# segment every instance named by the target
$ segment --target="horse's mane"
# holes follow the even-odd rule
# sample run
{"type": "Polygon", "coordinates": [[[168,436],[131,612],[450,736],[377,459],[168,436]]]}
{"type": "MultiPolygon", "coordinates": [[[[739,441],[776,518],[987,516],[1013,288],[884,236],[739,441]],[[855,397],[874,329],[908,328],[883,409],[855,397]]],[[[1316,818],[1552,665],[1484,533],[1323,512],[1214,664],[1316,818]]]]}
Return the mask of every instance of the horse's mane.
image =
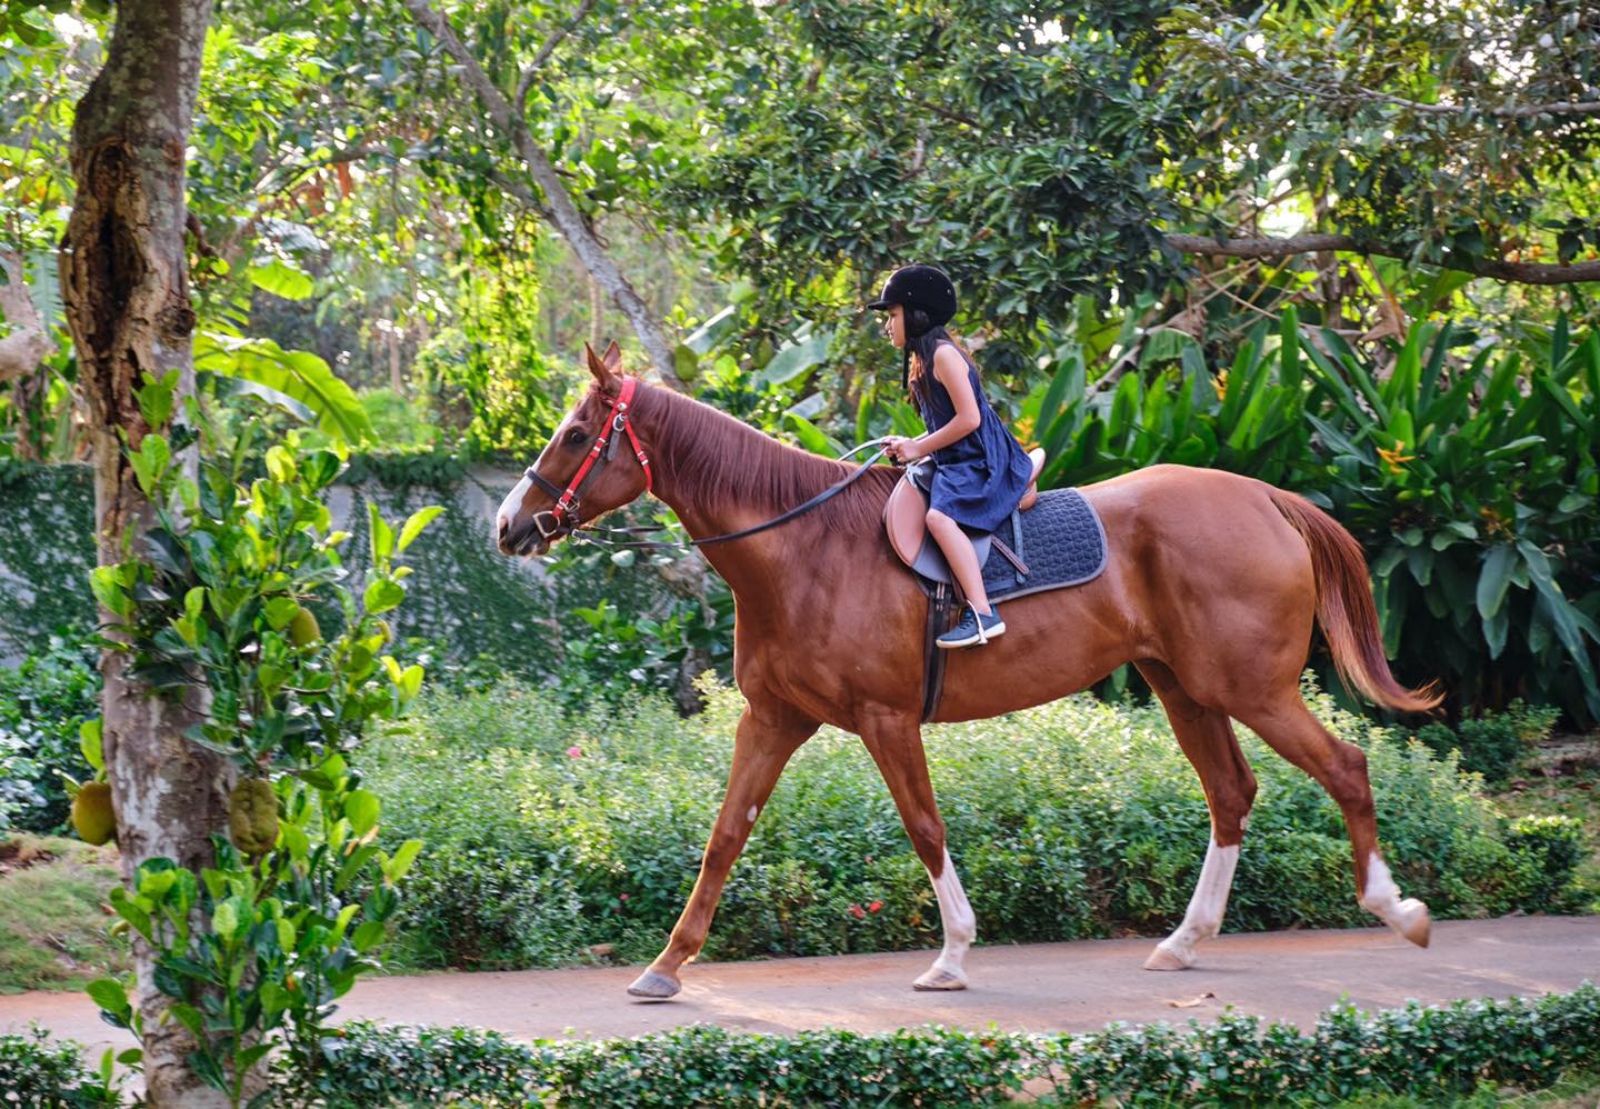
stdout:
{"type": "MultiPolygon", "coordinates": [[[[663,428],[670,422],[671,434],[655,434],[652,446],[658,465],[702,501],[737,502],[767,516],[776,516],[798,505],[850,474],[855,465],[821,457],[787,445],[704,403],[660,387],[641,390],[635,402],[641,423],[663,428]]],[[[899,473],[887,467],[875,467],[850,487],[807,514],[836,530],[863,531],[880,527],[883,506],[899,473]]]]}

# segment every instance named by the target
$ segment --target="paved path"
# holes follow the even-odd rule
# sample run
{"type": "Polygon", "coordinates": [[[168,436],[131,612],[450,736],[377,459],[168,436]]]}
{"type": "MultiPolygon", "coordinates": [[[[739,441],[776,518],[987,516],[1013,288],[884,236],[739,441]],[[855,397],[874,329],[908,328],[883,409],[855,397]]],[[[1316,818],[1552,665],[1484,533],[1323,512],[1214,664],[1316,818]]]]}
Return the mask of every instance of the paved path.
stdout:
{"type": "MultiPolygon", "coordinates": [[[[411,976],[365,980],[345,999],[339,1015],[408,1023],[463,1024],[493,1028],[518,1038],[632,1036],[698,1022],[773,1033],[829,1026],[865,1031],[887,1031],[929,1022],[979,1029],[994,1023],[1007,1030],[1095,1030],[1110,1021],[1205,1020],[1227,1007],[1307,1025],[1344,995],[1364,1009],[1398,1006],[1411,998],[1434,1004],[1465,997],[1531,995],[1572,989],[1586,979],[1600,983],[1600,917],[1580,918],[1520,918],[1435,923],[1431,949],[1418,950],[1385,930],[1299,931],[1218,937],[1202,946],[1199,966],[1182,973],[1145,972],[1140,966],[1154,941],[1142,939],[977,948],[968,956],[972,989],[952,994],[915,994],[909,985],[933,957],[922,952],[688,966],[679,998],[663,1003],[636,1002],[624,993],[636,969],[608,968],[411,976]]],[[[98,1021],[94,1006],[81,994],[34,993],[0,997],[0,1032],[24,1030],[32,1019],[98,1053],[102,1045],[130,1046],[130,1039],[98,1021]]]]}

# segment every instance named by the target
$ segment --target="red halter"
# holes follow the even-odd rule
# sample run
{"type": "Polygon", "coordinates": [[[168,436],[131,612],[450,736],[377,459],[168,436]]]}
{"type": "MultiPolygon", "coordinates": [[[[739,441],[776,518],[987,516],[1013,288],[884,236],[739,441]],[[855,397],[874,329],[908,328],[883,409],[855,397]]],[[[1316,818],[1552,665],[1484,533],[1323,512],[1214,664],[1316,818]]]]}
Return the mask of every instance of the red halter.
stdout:
{"type": "Polygon", "coordinates": [[[622,387],[590,451],[563,491],[530,466],[524,475],[546,492],[557,498],[553,510],[536,514],[534,521],[543,538],[547,539],[572,530],[582,522],[579,518],[579,498],[586,484],[599,473],[603,461],[609,461],[614,452],[616,431],[625,431],[644,474],[647,491],[653,492],[653,476],[649,459],[630,421],[631,405],[638,383],[635,378],[624,378],[622,387]],[[551,526],[547,528],[544,519],[550,517],[551,526]]]}

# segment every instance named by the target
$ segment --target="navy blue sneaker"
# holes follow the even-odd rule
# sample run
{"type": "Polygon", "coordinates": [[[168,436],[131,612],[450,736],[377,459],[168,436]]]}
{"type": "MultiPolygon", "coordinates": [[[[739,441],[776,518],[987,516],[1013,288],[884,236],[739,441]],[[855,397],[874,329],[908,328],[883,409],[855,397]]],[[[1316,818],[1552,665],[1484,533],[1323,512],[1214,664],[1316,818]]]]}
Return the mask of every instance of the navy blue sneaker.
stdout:
{"type": "Polygon", "coordinates": [[[960,622],[953,628],[936,639],[937,647],[948,649],[962,648],[983,643],[1004,633],[1006,629],[997,607],[988,615],[981,615],[969,604],[960,622]]]}

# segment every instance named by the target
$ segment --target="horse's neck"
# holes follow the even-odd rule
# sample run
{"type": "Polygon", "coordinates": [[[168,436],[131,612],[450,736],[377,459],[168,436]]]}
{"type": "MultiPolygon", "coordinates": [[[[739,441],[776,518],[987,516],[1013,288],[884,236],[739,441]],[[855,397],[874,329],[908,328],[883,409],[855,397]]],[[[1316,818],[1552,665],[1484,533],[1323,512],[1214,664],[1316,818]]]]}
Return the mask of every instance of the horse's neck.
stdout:
{"type": "MultiPolygon", "coordinates": [[[[737,531],[768,521],[827,486],[840,475],[740,422],[690,399],[660,394],[650,409],[648,430],[655,467],[655,495],[673,509],[693,539],[702,539],[737,531]]],[[[745,603],[760,604],[777,598],[765,596],[781,588],[783,572],[774,573],[775,563],[801,561],[821,537],[821,518],[808,514],[752,538],[701,548],[708,559],[745,603]]]]}

